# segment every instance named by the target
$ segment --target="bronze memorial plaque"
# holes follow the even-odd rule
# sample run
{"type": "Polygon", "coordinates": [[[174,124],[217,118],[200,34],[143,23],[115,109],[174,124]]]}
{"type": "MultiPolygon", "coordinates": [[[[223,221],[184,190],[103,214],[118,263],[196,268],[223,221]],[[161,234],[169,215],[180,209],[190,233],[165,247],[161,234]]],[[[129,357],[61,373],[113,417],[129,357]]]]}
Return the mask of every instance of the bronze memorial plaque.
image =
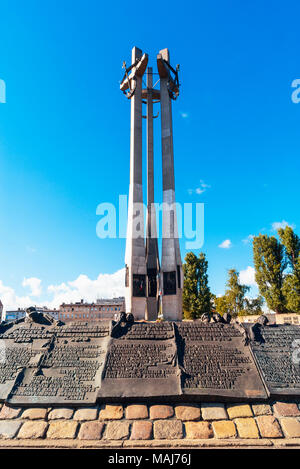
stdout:
{"type": "Polygon", "coordinates": [[[267,394],[253,359],[249,346],[245,345],[245,336],[242,329],[234,324],[212,323],[181,323],[177,322],[175,327],[177,335],[178,351],[178,358],[181,369],[181,380],[182,392],[186,398],[194,396],[210,399],[214,397],[236,399],[262,399],[267,398],[267,394]]]}
{"type": "Polygon", "coordinates": [[[257,330],[251,342],[251,346],[258,366],[261,372],[262,376],[271,395],[277,397],[300,395],[300,327],[296,325],[267,325],[265,326],[257,326],[257,330]]]}
{"type": "Polygon", "coordinates": [[[50,332],[51,328],[26,326],[24,322],[18,323],[12,323],[0,326],[0,401],[6,401],[17,379],[26,367],[35,366],[39,361],[43,353],[46,349],[45,348],[54,333],[50,332]]]}
{"type": "Polygon", "coordinates": [[[99,393],[99,398],[149,398],[176,396],[180,395],[180,374],[177,362],[177,353],[175,340],[174,325],[170,321],[160,323],[137,323],[118,325],[112,330],[112,338],[108,349],[102,384],[99,393]]]}
{"type": "Polygon", "coordinates": [[[20,405],[32,405],[37,404],[56,405],[89,405],[96,402],[97,394],[101,384],[101,377],[107,346],[110,339],[110,333],[111,323],[107,321],[99,323],[71,323],[67,325],[59,325],[42,326],[38,324],[29,324],[25,322],[13,326],[0,336],[0,341],[4,340],[6,355],[5,359],[1,366],[1,380],[0,391],[1,397],[11,404],[20,405]]]}

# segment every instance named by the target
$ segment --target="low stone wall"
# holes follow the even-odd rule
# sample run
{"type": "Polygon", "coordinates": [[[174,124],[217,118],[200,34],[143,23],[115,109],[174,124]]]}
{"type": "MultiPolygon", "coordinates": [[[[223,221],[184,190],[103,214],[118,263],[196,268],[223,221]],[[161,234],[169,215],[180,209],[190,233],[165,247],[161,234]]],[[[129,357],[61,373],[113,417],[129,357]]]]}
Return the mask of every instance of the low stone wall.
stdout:
{"type": "Polygon", "coordinates": [[[124,405],[110,404],[87,408],[22,408],[10,407],[3,403],[0,409],[0,447],[94,447],[119,448],[164,447],[168,448],[223,447],[251,447],[262,446],[269,447],[288,446],[295,447],[300,446],[300,400],[291,402],[274,402],[267,404],[236,404],[212,403],[159,405],[133,404],[124,405]]]}

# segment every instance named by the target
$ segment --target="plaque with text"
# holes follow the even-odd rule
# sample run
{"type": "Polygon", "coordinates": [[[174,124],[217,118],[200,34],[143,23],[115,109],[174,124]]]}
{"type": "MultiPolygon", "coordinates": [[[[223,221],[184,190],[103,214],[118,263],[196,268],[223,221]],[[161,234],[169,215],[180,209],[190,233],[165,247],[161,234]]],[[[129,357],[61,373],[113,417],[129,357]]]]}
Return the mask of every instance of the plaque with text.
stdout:
{"type": "Polygon", "coordinates": [[[208,398],[215,397],[237,399],[260,399],[267,398],[267,394],[253,359],[249,346],[245,345],[245,337],[240,328],[232,324],[212,323],[178,323],[176,325],[178,349],[178,358],[182,373],[181,378],[182,393],[186,396],[196,396],[208,398]]]}
{"type": "Polygon", "coordinates": [[[168,321],[160,323],[136,323],[119,328],[111,340],[108,351],[101,388],[99,392],[99,398],[133,398],[178,396],[180,392],[180,374],[177,361],[177,350],[175,340],[174,325],[168,321]]]}
{"type": "Polygon", "coordinates": [[[61,326],[45,326],[28,324],[26,322],[14,326],[3,334],[0,340],[4,340],[6,349],[6,359],[2,365],[2,382],[6,375],[6,384],[11,383],[6,402],[17,405],[38,405],[42,404],[51,405],[59,404],[86,405],[95,403],[101,384],[101,376],[106,354],[107,345],[110,338],[110,322],[93,323],[72,323],[61,326]]]}
{"type": "Polygon", "coordinates": [[[271,325],[258,327],[259,332],[251,343],[251,346],[258,366],[268,389],[272,396],[300,396],[300,327],[295,325],[271,325]]]}
{"type": "Polygon", "coordinates": [[[20,377],[22,371],[28,367],[36,366],[40,360],[43,353],[53,335],[48,328],[35,327],[29,326],[24,327],[24,322],[20,324],[11,323],[1,327],[0,332],[0,401],[6,401],[14,386],[18,377],[20,377]]]}

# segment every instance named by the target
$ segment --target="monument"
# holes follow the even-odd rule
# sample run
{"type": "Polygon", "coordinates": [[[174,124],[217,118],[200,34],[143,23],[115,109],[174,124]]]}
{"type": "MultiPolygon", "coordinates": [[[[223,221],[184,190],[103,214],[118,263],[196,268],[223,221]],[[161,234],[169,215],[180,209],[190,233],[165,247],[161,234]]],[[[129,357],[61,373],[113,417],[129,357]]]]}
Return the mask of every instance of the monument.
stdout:
{"type": "Polygon", "coordinates": [[[172,102],[179,94],[178,68],[172,68],[168,50],[164,49],[156,56],[160,89],[154,88],[152,67],[147,69],[148,55],[135,47],[132,51],[132,65],[126,71],[120,87],[131,101],[130,180],[126,256],[126,312],[121,312],[117,321],[63,323],[46,314],[37,311],[34,307],[28,308],[25,318],[0,324],[0,401],[17,406],[90,406],[99,402],[123,402],[135,401],[166,402],[213,401],[217,402],[266,401],[270,398],[300,397],[300,327],[295,325],[269,325],[266,317],[262,315],[254,325],[234,323],[230,314],[213,314],[212,322],[209,314],[204,313],[199,321],[182,321],[182,269],[176,219],[172,119],[172,102]],[[163,180],[163,230],[161,263],[159,259],[156,219],[154,204],[154,159],[153,104],[160,102],[163,180]],[[142,166],[142,118],[147,118],[147,199],[146,242],[144,232],[142,166]],[[159,290],[162,290],[162,308],[165,321],[155,322],[159,309],[159,290]],[[147,70],[147,84],[143,90],[143,77],[147,70]],[[147,105],[146,116],[142,112],[142,103],[147,105]]]}
{"type": "Polygon", "coordinates": [[[269,396],[300,395],[300,372],[298,363],[293,363],[294,340],[300,340],[300,326],[271,326],[259,324],[251,330],[238,324],[216,318],[212,324],[206,318],[201,322],[167,321],[160,322],[142,321],[136,322],[131,314],[122,313],[118,321],[104,321],[100,323],[72,323],[64,324],[35,311],[33,307],[26,318],[8,323],[2,323],[0,327],[0,401],[20,406],[49,405],[55,406],[70,405],[90,406],[97,402],[142,401],[146,398],[157,402],[166,400],[175,402],[202,401],[266,401],[269,396]]]}
{"type": "Polygon", "coordinates": [[[130,169],[130,176],[127,235],[125,259],[126,272],[125,281],[125,292],[126,312],[131,313],[138,319],[154,320],[158,317],[159,305],[159,291],[162,291],[162,312],[165,320],[182,320],[182,299],[183,277],[176,216],[172,118],[172,101],[178,97],[179,93],[178,66],[175,70],[170,64],[169,49],[162,50],[157,56],[157,65],[160,85],[160,89],[155,89],[156,83],[153,87],[153,70],[149,67],[147,71],[147,81],[146,88],[142,89],[143,77],[147,67],[148,56],[135,46],[132,50],[132,64],[127,68],[124,62],[125,74],[119,87],[131,101],[130,169]],[[162,236],[162,258],[160,267],[156,223],[156,216],[154,204],[154,165],[153,142],[153,106],[155,102],[160,102],[161,136],[163,179],[163,213],[162,236]],[[144,237],[143,193],[142,168],[142,117],[147,118],[147,206],[146,243],[144,237]],[[146,117],[142,115],[142,102],[148,105],[146,117]]]}

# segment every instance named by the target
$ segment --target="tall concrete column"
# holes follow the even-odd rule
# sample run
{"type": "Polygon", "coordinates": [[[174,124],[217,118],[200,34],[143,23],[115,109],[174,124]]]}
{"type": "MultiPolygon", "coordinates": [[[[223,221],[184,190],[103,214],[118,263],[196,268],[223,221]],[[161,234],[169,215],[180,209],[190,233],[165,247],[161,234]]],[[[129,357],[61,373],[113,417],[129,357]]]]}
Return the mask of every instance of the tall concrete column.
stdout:
{"type": "Polygon", "coordinates": [[[153,140],[153,94],[152,90],[153,84],[153,75],[152,68],[149,67],[147,71],[147,155],[147,211],[146,234],[146,255],[147,277],[147,303],[146,320],[155,320],[158,316],[158,298],[159,288],[158,284],[159,262],[159,258],[157,234],[156,219],[156,214],[154,204],[154,163],[153,140]]]}
{"type": "Polygon", "coordinates": [[[177,221],[175,201],[175,187],[174,166],[173,143],[172,114],[172,105],[168,87],[171,79],[169,70],[164,61],[169,63],[170,59],[168,49],[163,49],[157,56],[158,69],[160,77],[161,126],[162,152],[163,180],[163,221],[161,269],[162,301],[163,316],[166,320],[182,320],[182,291],[183,283],[182,264],[179,245],[177,225],[177,221]]]}
{"type": "Polygon", "coordinates": [[[126,248],[125,259],[126,268],[125,291],[126,312],[133,314],[136,319],[144,319],[146,310],[146,256],[144,234],[143,192],[142,183],[142,77],[147,66],[148,56],[135,46],[132,50],[132,64],[137,64],[133,68],[128,78],[121,85],[121,89],[126,89],[125,85],[134,90],[131,98],[131,123],[130,146],[130,181],[128,207],[128,218],[126,248]]]}

